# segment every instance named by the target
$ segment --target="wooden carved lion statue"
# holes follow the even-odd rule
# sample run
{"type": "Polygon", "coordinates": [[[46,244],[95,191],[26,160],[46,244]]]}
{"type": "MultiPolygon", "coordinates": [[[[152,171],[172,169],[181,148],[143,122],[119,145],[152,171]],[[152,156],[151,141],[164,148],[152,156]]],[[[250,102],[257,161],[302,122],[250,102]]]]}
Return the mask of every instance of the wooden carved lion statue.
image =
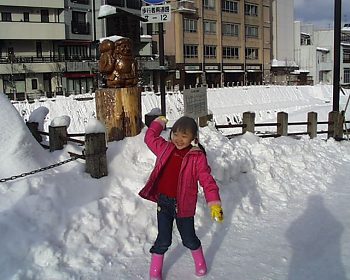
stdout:
{"type": "Polygon", "coordinates": [[[137,69],[137,64],[135,59],[132,53],[132,41],[128,38],[122,38],[114,42],[107,39],[102,42],[99,47],[100,53],[99,70],[101,73],[106,75],[107,83],[106,83],[108,88],[113,88],[132,87],[136,86],[138,82],[137,69]]]}

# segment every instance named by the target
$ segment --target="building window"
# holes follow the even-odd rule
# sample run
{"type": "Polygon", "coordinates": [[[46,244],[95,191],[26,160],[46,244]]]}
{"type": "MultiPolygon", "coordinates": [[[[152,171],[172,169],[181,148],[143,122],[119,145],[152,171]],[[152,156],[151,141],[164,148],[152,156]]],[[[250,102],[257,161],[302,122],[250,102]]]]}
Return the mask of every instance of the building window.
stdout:
{"type": "MultiPolygon", "coordinates": [[[[151,34],[154,35],[160,34],[159,33],[159,25],[160,24],[156,23],[151,24],[153,25],[149,24],[148,25],[152,26],[151,34]]],[[[165,28],[165,24],[163,24],[163,32],[165,35],[166,31],[165,28]]]]}
{"type": "Polygon", "coordinates": [[[303,45],[311,45],[311,38],[309,34],[303,33],[302,33],[300,38],[301,38],[300,44],[303,45]]]}
{"type": "Polygon", "coordinates": [[[75,34],[89,34],[89,23],[86,22],[86,14],[85,12],[81,12],[73,11],[72,14],[72,20],[71,25],[72,33],[75,34]]]}
{"type": "Polygon", "coordinates": [[[258,59],[258,49],[256,48],[246,48],[245,51],[245,58],[249,60],[254,60],[258,59]]]}
{"type": "Polygon", "coordinates": [[[344,68],[344,83],[350,83],[350,68],[344,68]]]}
{"type": "Polygon", "coordinates": [[[223,58],[228,59],[239,59],[239,48],[237,47],[223,47],[223,58]]]}
{"type": "Polygon", "coordinates": [[[245,15],[252,16],[258,16],[258,6],[253,4],[245,4],[245,15]]]}
{"type": "Polygon", "coordinates": [[[222,31],[224,36],[238,36],[239,34],[239,24],[231,23],[223,23],[222,26],[222,31]]]}
{"type": "Polygon", "coordinates": [[[49,21],[49,11],[47,10],[41,10],[41,22],[48,23],[49,21]]]}
{"type": "Polygon", "coordinates": [[[344,47],[343,52],[343,63],[350,63],[350,49],[345,49],[344,47]]]}
{"type": "Polygon", "coordinates": [[[70,0],[70,2],[78,4],[82,4],[87,5],[89,4],[89,0],[70,0]]]}
{"type": "Polygon", "coordinates": [[[36,41],[36,53],[38,58],[41,58],[42,56],[42,44],[39,40],[37,43],[36,41]]]}
{"type": "Polygon", "coordinates": [[[207,9],[215,10],[215,0],[204,0],[204,8],[207,9]]]}
{"type": "Polygon", "coordinates": [[[216,34],[216,21],[204,21],[204,32],[207,34],[216,34]]]}
{"type": "Polygon", "coordinates": [[[216,46],[212,45],[206,45],[205,47],[204,54],[205,58],[216,58],[216,46]]]}
{"type": "Polygon", "coordinates": [[[29,22],[29,12],[24,12],[23,14],[23,18],[24,22],[29,22]]]}
{"type": "Polygon", "coordinates": [[[245,36],[247,37],[251,37],[258,38],[258,27],[256,26],[251,26],[247,25],[246,27],[245,25],[245,36]]]}
{"type": "Polygon", "coordinates": [[[184,45],[184,54],[185,58],[197,58],[198,56],[198,46],[196,45],[184,45]]]}
{"type": "Polygon", "coordinates": [[[232,13],[238,13],[238,2],[233,0],[223,0],[222,3],[222,11],[232,13]]]}
{"type": "Polygon", "coordinates": [[[1,16],[2,21],[6,22],[10,22],[12,21],[12,17],[10,12],[3,12],[2,11],[1,16]]]}
{"type": "Polygon", "coordinates": [[[197,32],[197,20],[196,20],[185,18],[184,21],[184,31],[187,32],[193,33],[197,32]]]}
{"type": "Polygon", "coordinates": [[[38,89],[38,80],[36,79],[31,79],[32,90],[33,89],[34,90],[38,89]]]}
{"type": "Polygon", "coordinates": [[[124,0],[105,0],[105,4],[108,5],[123,7],[124,7],[124,0]]]}

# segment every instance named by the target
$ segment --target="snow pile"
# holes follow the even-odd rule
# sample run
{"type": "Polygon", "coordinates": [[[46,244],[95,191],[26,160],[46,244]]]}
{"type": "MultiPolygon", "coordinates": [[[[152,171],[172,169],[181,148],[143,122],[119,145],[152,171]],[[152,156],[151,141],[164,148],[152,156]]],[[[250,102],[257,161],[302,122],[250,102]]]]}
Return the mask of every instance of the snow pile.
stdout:
{"type": "Polygon", "coordinates": [[[1,178],[19,174],[28,171],[28,165],[33,169],[40,167],[40,165],[45,165],[49,163],[50,156],[46,153],[32,136],[19,114],[5,95],[0,93],[0,116],[1,122],[0,145],[0,176],[1,178]]]}
{"type": "MultiPolygon", "coordinates": [[[[206,150],[213,175],[219,184],[223,205],[225,220],[223,224],[213,224],[202,193],[199,194],[196,218],[197,233],[202,242],[209,268],[207,279],[292,279],[345,280],[350,268],[349,210],[348,205],[349,192],[348,173],[350,169],[350,143],[304,137],[298,140],[287,137],[261,139],[249,133],[231,140],[226,138],[212,126],[200,129],[199,138],[206,150]],[[336,218],[325,208],[333,206],[336,218]],[[318,277],[307,277],[307,272],[318,277]]],[[[154,165],[155,158],[143,142],[146,127],[138,136],[108,143],[107,157],[109,176],[94,180],[85,171],[84,161],[79,159],[61,166],[12,181],[0,184],[0,279],[60,280],[65,279],[147,279],[149,260],[149,250],[156,236],[156,205],[140,198],[137,193],[144,185],[154,165]]],[[[0,137],[1,157],[0,178],[17,172],[19,167],[26,170],[44,166],[48,159],[60,161],[68,157],[68,151],[76,150],[75,145],[67,145],[63,150],[50,153],[39,146],[29,132],[20,116],[4,96],[0,95],[2,133],[0,137]]],[[[182,245],[178,233],[175,229],[172,246],[165,258],[164,275],[166,279],[197,279],[193,274],[193,264],[190,254],[182,245]]],[[[64,115],[73,116],[70,127],[78,128],[79,114],[88,124],[92,114],[86,107],[86,102],[74,103],[72,98],[57,98],[55,104],[61,104],[61,110],[49,100],[40,104],[50,109],[48,120],[64,115]]],[[[162,133],[163,138],[169,138],[168,130],[162,133]]],[[[236,97],[236,104],[247,102],[236,97]]],[[[18,110],[27,110],[30,115],[31,109],[22,107],[18,110]]],[[[168,98],[180,98],[174,94],[168,98]]],[[[32,109],[39,104],[34,103],[32,109]]]]}

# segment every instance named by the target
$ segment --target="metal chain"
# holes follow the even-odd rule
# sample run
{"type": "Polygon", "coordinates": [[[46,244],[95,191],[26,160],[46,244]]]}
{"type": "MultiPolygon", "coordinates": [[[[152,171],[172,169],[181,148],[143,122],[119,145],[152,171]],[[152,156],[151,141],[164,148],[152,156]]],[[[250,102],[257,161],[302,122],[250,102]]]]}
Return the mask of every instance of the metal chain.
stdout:
{"type": "Polygon", "coordinates": [[[75,160],[79,158],[77,157],[72,157],[68,159],[61,162],[59,162],[49,166],[41,168],[28,172],[23,173],[19,175],[12,176],[7,178],[0,179],[0,183],[6,182],[12,180],[13,180],[30,175],[32,175],[36,173],[51,169],[62,165],[75,160]]]}

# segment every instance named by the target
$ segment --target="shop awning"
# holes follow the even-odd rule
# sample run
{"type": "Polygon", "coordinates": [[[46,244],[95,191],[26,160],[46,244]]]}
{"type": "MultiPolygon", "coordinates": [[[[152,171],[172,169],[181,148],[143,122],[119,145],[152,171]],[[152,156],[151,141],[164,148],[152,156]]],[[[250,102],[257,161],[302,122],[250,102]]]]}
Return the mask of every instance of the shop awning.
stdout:
{"type": "Polygon", "coordinates": [[[221,73],[221,71],[219,70],[207,70],[204,72],[209,73],[221,73]]]}
{"type": "Polygon", "coordinates": [[[185,70],[185,72],[190,74],[199,73],[203,73],[203,71],[199,70],[185,70]]]}
{"type": "Polygon", "coordinates": [[[244,70],[230,69],[226,69],[228,70],[223,70],[223,72],[228,73],[244,73],[244,70]]]}

